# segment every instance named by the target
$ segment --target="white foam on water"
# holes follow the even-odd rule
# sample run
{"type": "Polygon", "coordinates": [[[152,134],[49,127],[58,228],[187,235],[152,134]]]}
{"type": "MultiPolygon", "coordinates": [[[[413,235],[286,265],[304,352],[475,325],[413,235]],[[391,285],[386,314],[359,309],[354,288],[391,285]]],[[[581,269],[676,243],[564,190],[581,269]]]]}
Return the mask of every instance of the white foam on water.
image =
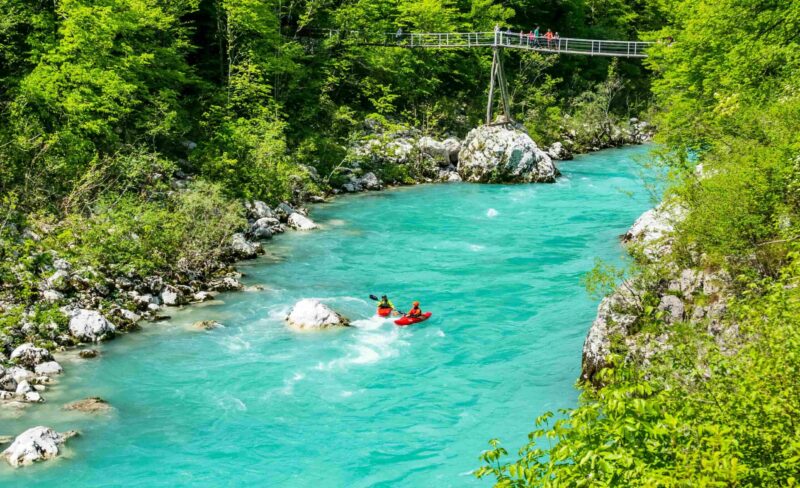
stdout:
{"type": "Polygon", "coordinates": [[[251,349],[251,343],[239,336],[233,336],[228,341],[224,342],[224,346],[229,350],[233,352],[238,352],[251,349]]]}
{"type": "Polygon", "coordinates": [[[217,399],[217,404],[226,411],[231,410],[243,411],[247,411],[247,406],[243,401],[238,398],[229,395],[217,399]]]}
{"type": "MultiPolygon", "coordinates": [[[[348,351],[345,356],[323,363],[319,363],[315,369],[322,371],[346,368],[351,365],[363,365],[372,364],[399,354],[399,350],[396,346],[406,343],[400,340],[400,333],[396,327],[392,327],[390,331],[381,330],[377,327],[373,329],[363,329],[352,335],[355,343],[348,345],[348,351]]],[[[377,318],[356,321],[363,325],[368,323],[373,324],[378,322],[377,318]]],[[[380,318],[381,325],[387,321],[380,318]]]]}
{"type": "Polygon", "coordinates": [[[489,208],[486,214],[488,216],[486,217],[492,218],[497,217],[495,216],[499,215],[499,212],[493,208],[489,208]]]}
{"type": "Polygon", "coordinates": [[[475,252],[484,250],[485,248],[485,246],[476,244],[470,244],[469,247],[470,250],[475,252]]]}
{"type": "Polygon", "coordinates": [[[384,325],[391,318],[387,317],[386,318],[375,315],[369,318],[365,319],[356,320],[351,322],[351,326],[355,327],[361,330],[374,330],[378,329],[384,325]]]}
{"type": "Polygon", "coordinates": [[[284,386],[280,389],[280,393],[284,395],[289,395],[293,394],[295,385],[306,377],[305,373],[299,372],[295,372],[292,377],[284,380],[284,386]]]}

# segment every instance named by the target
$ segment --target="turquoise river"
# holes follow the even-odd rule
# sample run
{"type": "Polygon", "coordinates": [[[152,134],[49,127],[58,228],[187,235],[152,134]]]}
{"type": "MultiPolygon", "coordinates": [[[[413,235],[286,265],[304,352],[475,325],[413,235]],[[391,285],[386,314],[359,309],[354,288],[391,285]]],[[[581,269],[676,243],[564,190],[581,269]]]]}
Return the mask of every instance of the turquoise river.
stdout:
{"type": "Polygon", "coordinates": [[[81,360],[72,352],[60,356],[66,371],[59,384],[44,393],[47,403],[29,409],[23,417],[0,416],[0,434],[16,434],[36,424],[81,431],[57,460],[26,468],[0,467],[0,486],[161,487],[186,486],[357,487],[436,487],[487,486],[470,475],[489,439],[497,436],[512,453],[522,446],[537,414],[575,405],[583,339],[596,313],[597,301],[587,294],[580,279],[599,259],[620,263],[624,254],[618,238],[653,202],[642,174],[653,175],[638,164],[649,148],[633,147],[586,155],[558,164],[563,174],[556,184],[516,185],[437,184],[350,196],[311,208],[320,231],[287,233],[267,244],[267,256],[240,265],[247,285],[263,285],[263,290],[223,294],[207,304],[168,311],[173,320],[144,326],[143,330],[103,344],[98,359],[81,360]],[[292,304],[304,297],[316,297],[353,319],[353,328],[317,333],[295,333],[283,323],[292,304]],[[401,310],[417,298],[434,316],[424,324],[403,329],[375,316],[370,294],[387,293],[401,310]],[[64,402],[97,395],[114,405],[113,413],[97,416],[61,411],[64,402]],[[209,331],[193,330],[192,322],[217,319],[225,327],[209,331]]]}

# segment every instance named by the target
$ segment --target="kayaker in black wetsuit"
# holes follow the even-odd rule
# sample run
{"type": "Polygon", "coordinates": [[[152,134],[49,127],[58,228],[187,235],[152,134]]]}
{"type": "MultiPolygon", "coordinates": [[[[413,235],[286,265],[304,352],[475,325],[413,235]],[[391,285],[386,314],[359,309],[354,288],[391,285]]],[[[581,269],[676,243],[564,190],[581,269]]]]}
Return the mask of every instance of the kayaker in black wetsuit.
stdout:
{"type": "Polygon", "coordinates": [[[420,307],[420,302],[418,301],[414,301],[411,308],[406,315],[409,317],[414,318],[418,318],[422,316],[423,315],[422,311],[420,307]]]}

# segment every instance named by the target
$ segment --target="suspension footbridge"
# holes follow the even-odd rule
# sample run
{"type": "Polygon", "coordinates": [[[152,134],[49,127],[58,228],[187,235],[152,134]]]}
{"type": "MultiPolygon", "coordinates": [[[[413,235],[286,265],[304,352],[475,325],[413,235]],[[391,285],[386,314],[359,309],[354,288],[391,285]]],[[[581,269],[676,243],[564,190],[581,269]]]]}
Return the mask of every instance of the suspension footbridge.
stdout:
{"type": "Polygon", "coordinates": [[[497,29],[490,32],[453,32],[433,33],[403,32],[378,34],[335,30],[315,31],[309,36],[316,38],[327,38],[347,44],[361,46],[390,47],[412,49],[458,49],[489,48],[493,49],[493,57],[486,120],[486,124],[492,123],[495,90],[500,90],[506,124],[514,121],[510,117],[510,103],[502,59],[502,50],[507,49],[531,51],[549,54],[581,55],[629,58],[645,58],[652,42],[571,38],[551,36],[534,35],[530,33],[505,31],[497,29]]]}

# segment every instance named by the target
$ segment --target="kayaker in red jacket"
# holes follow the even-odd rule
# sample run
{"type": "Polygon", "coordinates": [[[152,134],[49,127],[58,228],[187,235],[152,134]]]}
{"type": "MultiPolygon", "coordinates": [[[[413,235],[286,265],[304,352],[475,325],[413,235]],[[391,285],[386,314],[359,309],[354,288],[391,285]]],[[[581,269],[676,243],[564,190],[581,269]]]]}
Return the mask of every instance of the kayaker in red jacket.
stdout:
{"type": "Polygon", "coordinates": [[[409,317],[416,318],[421,317],[423,313],[421,309],[420,308],[420,302],[418,301],[414,301],[411,308],[406,315],[409,317]]]}

